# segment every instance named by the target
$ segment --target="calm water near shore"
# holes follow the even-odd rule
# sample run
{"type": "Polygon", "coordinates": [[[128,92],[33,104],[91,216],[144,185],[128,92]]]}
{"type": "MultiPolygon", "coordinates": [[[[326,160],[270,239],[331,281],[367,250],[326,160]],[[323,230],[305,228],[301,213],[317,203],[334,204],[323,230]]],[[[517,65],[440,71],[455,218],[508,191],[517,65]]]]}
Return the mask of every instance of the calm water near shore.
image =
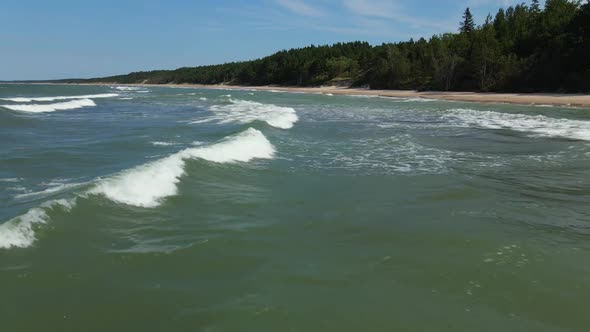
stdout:
{"type": "Polygon", "coordinates": [[[154,87],[25,85],[0,85],[0,320],[3,331],[559,331],[588,331],[590,294],[590,111],[581,109],[448,102],[429,100],[291,93],[247,90],[234,91],[154,87]]]}

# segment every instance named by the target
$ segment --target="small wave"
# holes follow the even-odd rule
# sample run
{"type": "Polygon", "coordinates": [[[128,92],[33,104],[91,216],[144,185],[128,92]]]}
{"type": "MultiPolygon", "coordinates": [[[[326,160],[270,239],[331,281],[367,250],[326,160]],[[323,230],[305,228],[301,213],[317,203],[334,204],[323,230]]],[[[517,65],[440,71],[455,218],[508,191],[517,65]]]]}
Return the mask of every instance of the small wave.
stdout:
{"type": "Polygon", "coordinates": [[[256,102],[240,100],[230,100],[231,104],[227,105],[214,105],[209,109],[215,113],[215,116],[209,119],[192,121],[192,123],[200,123],[217,120],[221,123],[249,123],[253,121],[263,121],[274,127],[284,129],[292,128],[299,119],[294,109],[289,107],[282,107],[270,104],[264,104],[256,102]]]}
{"type": "Polygon", "coordinates": [[[78,100],[75,100],[64,102],[49,104],[28,104],[6,105],[0,105],[2,107],[16,111],[28,112],[35,113],[52,112],[62,110],[71,110],[86,107],[96,106],[93,100],[89,99],[82,99],[78,100]]]}
{"type": "Polygon", "coordinates": [[[117,99],[121,100],[132,100],[135,98],[129,97],[124,97],[120,98],[117,99]]]}
{"type": "Polygon", "coordinates": [[[169,142],[156,141],[154,142],[150,142],[152,145],[157,146],[171,146],[176,145],[179,143],[169,142]]]}
{"type": "Polygon", "coordinates": [[[275,152],[274,147],[260,131],[251,128],[243,132],[225,139],[213,145],[186,149],[164,158],[123,172],[115,177],[100,182],[90,193],[103,195],[113,201],[134,206],[150,208],[160,205],[163,199],[170,196],[176,195],[178,182],[185,172],[185,159],[202,159],[217,163],[247,162],[253,159],[272,159],[275,152]]]}
{"type": "Polygon", "coordinates": [[[110,98],[119,96],[119,94],[110,93],[108,94],[95,94],[89,95],[69,96],[65,96],[43,97],[26,97],[4,98],[0,98],[0,100],[15,102],[24,102],[43,101],[41,102],[48,101],[64,100],[75,99],[80,99],[103,98],[110,98]]]}
{"type": "Polygon", "coordinates": [[[0,178],[0,182],[7,182],[12,183],[19,182],[23,180],[22,178],[0,178]]]}
{"type": "Polygon", "coordinates": [[[118,86],[113,88],[120,91],[134,91],[141,90],[144,88],[140,87],[124,86],[118,86]]]}
{"type": "Polygon", "coordinates": [[[55,182],[51,182],[45,185],[50,186],[43,190],[35,192],[26,192],[22,194],[18,194],[14,196],[17,199],[23,199],[35,197],[52,195],[63,191],[82,186],[88,183],[69,183],[55,182]]]}
{"type": "Polygon", "coordinates": [[[450,109],[443,117],[449,118],[460,126],[472,126],[490,129],[508,129],[523,132],[532,133],[539,136],[550,137],[559,137],[580,140],[590,141],[590,121],[552,118],[541,115],[531,115],[504,113],[489,111],[478,111],[470,109],[450,109]]]}
{"type": "Polygon", "coordinates": [[[205,97],[200,97],[199,99],[202,101],[206,101],[209,100],[205,97]]]}
{"type": "Polygon", "coordinates": [[[76,205],[76,198],[67,200],[65,199],[54,200],[43,203],[40,207],[36,207],[31,209],[24,214],[16,217],[0,225],[0,248],[23,248],[30,247],[36,240],[34,227],[38,224],[46,224],[49,220],[48,211],[60,207],[68,212],[76,205]]]}
{"type": "Polygon", "coordinates": [[[432,99],[419,97],[420,98],[408,98],[402,101],[405,102],[433,102],[437,101],[436,99],[432,99]]]}

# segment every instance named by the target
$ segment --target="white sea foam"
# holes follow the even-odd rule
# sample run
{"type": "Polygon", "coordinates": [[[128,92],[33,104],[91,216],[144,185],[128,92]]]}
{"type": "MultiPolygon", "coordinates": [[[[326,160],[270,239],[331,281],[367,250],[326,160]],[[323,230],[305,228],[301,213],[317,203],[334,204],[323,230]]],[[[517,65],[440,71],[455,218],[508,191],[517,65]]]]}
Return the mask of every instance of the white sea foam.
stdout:
{"type": "Polygon", "coordinates": [[[100,182],[90,193],[103,195],[113,201],[130,205],[149,208],[159,206],[163,199],[177,193],[177,185],[184,173],[186,159],[203,159],[214,162],[219,163],[246,162],[256,158],[263,159],[272,159],[276,150],[260,131],[251,128],[243,132],[225,139],[213,145],[186,149],[164,158],[123,172],[109,179],[100,182]]]}
{"type": "Polygon", "coordinates": [[[153,145],[156,146],[171,146],[176,145],[179,143],[170,142],[157,141],[153,142],[149,142],[153,145]]]}
{"type": "Polygon", "coordinates": [[[28,104],[6,105],[0,105],[2,107],[17,111],[30,112],[34,113],[51,112],[62,110],[71,110],[86,107],[96,106],[93,100],[89,99],[77,99],[71,101],[55,103],[51,104],[28,104]]]}
{"type": "Polygon", "coordinates": [[[209,109],[216,114],[210,118],[193,121],[193,123],[202,123],[206,121],[218,121],[221,123],[249,123],[253,121],[263,121],[274,127],[284,129],[292,128],[299,119],[294,109],[289,107],[282,107],[270,104],[264,104],[256,102],[240,100],[230,100],[230,105],[214,105],[209,109]]]}
{"type": "Polygon", "coordinates": [[[132,100],[135,98],[129,97],[124,97],[120,98],[117,99],[121,100],[132,100]]]}
{"type": "Polygon", "coordinates": [[[199,99],[202,101],[206,101],[209,100],[205,97],[200,97],[199,99]]]}
{"type": "Polygon", "coordinates": [[[22,194],[18,194],[14,196],[17,199],[23,199],[35,197],[46,196],[52,195],[57,193],[81,186],[88,183],[74,183],[52,182],[45,184],[49,187],[43,190],[35,192],[26,192],[22,194]]]}
{"type": "Polygon", "coordinates": [[[436,99],[422,98],[408,98],[402,101],[405,102],[432,102],[437,101],[436,99]]]}
{"type": "Polygon", "coordinates": [[[119,94],[111,93],[105,94],[93,94],[89,95],[69,96],[64,96],[42,97],[26,97],[4,98],[0,98],[0,100],[15,102],[27,102],[40,101],[44,102],[49,101],[63,100],[76,99],[80,99],[103,98],[110,98],[119,96],[119,94]]]}
{"type": "Polygon", "coordinates": [[[24,214],[16,217],[0,225],[0,248],[25,248],[30,246],[36,241],[35,230],[34,231],[35,225],[42,224],[46,224],[49,220],[48,211],[60,207],[68,212],[76,205],[76,199],[74,198],[68,200],[64,199],[48,201],[44,203],[39,207],[32,208],[24,214]]]}
{"type": "Polygon", "coordinates": [[[142,87],[124,86],[116,86],[118,87],[114,87],[114,89],[122,91],[135,91],[144,89],[142,87]]]}
{"type": "Polygon", "coordinates": [[[489,129],[507,129],[534,134],[534,135],[548,137],[559,137],[580,140],[590,141],[590,121],[553,118],[541,115],[531,115],[504,113],[489,111],[480,111],[469,109],[451,109],[445,113],[444,117],[450,119],[458,126],[477,127],[489,129]]]}
{"type": "Polygon", "coordinates": [[[22,181],[22,178],[0,178],[0,182],[8,182],[13,183],[22,181]]]}

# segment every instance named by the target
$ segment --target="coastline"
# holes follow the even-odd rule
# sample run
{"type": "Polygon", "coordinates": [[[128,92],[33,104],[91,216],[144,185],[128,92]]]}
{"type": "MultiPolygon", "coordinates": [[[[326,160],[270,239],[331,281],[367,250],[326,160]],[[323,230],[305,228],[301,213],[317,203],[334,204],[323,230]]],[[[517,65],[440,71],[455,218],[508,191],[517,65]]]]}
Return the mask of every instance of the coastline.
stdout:
{"type": "MultiPolygon", "coordinates": [[[[556,106],[569,107],[590,108],[590,94],[563,94],[541,93],[493,93],[471,92],[448,92],[426,91],[402,90],[374,90],[359,88],[353,88],[332,86],[312,87],[259,86],[219,85],[185,84],[132,84],[106,83],[50,83],[48,84],[71,85],[108,85],[131,86],[186,88],[217,89],[224,90],[244,90],[275,91],[340,95],[357,95],[400,98],[416,98],[442,100],[460,102],[490,103],[493,104],[512,104],[538,106],[556,106]]],[[[32,83],[35,84],[46,84],[44,83],[32,83]]]]}
{"type": "MultiPolygon", "coordinates": [[[[331,87],[286,87],[264,86],[257,87],[247,86],[207,85],[189,85],[193,87],[216,89],[236,89],[240,90],[249,89],[267,91],[271,90],[289,92],[318,93],[338,95],[358,95],[401,98],[412,98],[431,99],[462,102],[495,103],[499,104],[503,103],[525,105],[544,105],[574,107],[590,108],[590,95],[578,94],[555,94],[533,93],[529,94],[515,93],[492,93],[470,92],[440,92],[404,90],[374,90],[358,88],[350,88],[330,86],[331,87]]],[[[187,85],[173,85],[178,87],[182,87],[187,85]]]]}

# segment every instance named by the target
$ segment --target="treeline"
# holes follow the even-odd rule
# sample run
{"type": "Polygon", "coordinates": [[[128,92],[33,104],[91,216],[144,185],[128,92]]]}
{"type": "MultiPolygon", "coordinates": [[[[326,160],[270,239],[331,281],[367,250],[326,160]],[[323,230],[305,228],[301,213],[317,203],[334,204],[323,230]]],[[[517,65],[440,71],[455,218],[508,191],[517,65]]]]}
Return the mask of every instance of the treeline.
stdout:
{"type": "Polygon", "coordinates": [[[538,91],[573,92],[590,92],[590,5],[587,1],[547,0],[543,9],[537,0],[533,0],[530,4],[522,4],[499,10],[494,16],[489,15],[481,25],[476,25],[469,9],[465,11],[458,33],[447,33],[420,40],[372,46],[365,42],[338,43],[330,46],[312,46],[282,51],[267,57],[251,61],[164,71],[138,72],[125,75],[85,80],[67,80],[81,82],[152,83],[156,84],[177,83],[261,85],[287,85],[308,86],[334,84],[357,86],[367,86],[373,89],[395,89],[532,92],[538,91]]]}

